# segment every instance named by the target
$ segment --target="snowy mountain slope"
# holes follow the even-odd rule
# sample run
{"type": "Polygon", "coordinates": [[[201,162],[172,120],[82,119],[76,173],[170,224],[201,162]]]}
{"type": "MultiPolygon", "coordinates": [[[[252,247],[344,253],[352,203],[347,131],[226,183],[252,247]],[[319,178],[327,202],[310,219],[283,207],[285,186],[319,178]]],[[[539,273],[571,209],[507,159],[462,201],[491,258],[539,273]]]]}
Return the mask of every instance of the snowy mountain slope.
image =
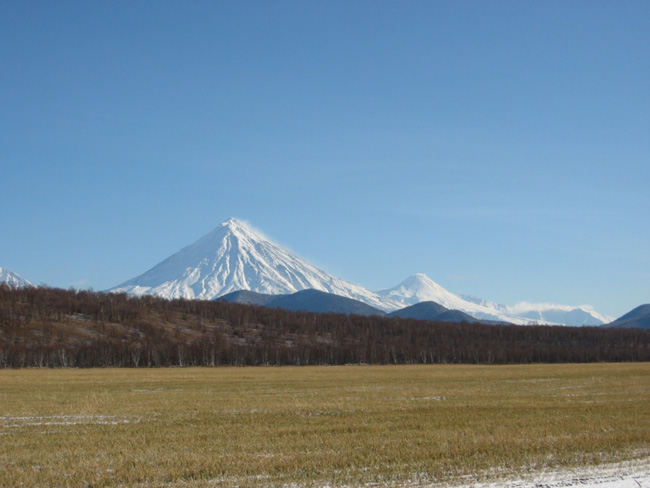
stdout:
{"type": "Polygon", "coordinates": [[[556,323],[574,326],[598,326],[611,322],[612,318],[598,313],[589,305],[578,306],[560,305],[556,304],[536,303],[521,302],[511,306],[501,306],[509,313],[515,315],[531,319],[541,324],[556,323]]]}
{"type": "Polygon", "coordinates": [[[236,290],[247,290],[268,294],[289,294],[310,288],[358,300],[384,311],[399,308],[400,304],[376,294],[362,287],[334,277],[314,267],[290,251],[275,244],[237,219],[229,219],[193,244],[181,250],[145,273],[110,290],[116,292],[125,292],[137,295],[152,294],[168,298],[189,298],[212,299],[236,290]]]}
{"type": "Polygon", "coordinates": [[[26,287],[30,287],[35,286],[27,280],[16,273],[8,269],[0,267],[0,283],[10,285],[8,286],[19,288],[26,287]]]}
{"type": "Polygon", "coordinates": [[[521,302],[512,306],[498,304],[492,301],[468,295],[462,295],[450,292],[439,285],[423,274],[413,276],[391,289],[379,291],[378,294],[389,297],[394,300],[401,301],[405,306],[424,301],[433,301],[453,310],[459,310],[479,319],[505,321],[516,324],[558,324],[574,326],[600,325],[610,322],[611,318],[602,315],[593,310],[591,306],[576,306],[540,303],[521,302]]]}
{"type": "Polygon", "coordinates": [[[492,302],[480,300],[474,301],[468,300],[462,296],[451,292],[442,287],[425,275],[420,273],[410,277],[395,287],[376,292],[381,296],[394,301],[400,302],[404,307],[425,301],[433,301],[448,309],[462,311],[478,319],[508,322],[521,325],[532,323],[532,320],[510,314],[506,311],[498,308],[492,302]]]}
{"type": "Polygon", "coordinates": [[[532,320],[536,323],[543,324],[560,324],[572,326],[595,326],[604,324],[610,322],[612,318],[598,313],[589,305],[576,306],[556,304],[520,302],[514,305],[502,305],[491,301],[468,295],[458,295],[462,298],[471,302],[493,308],[506,313],[532,320]]]}

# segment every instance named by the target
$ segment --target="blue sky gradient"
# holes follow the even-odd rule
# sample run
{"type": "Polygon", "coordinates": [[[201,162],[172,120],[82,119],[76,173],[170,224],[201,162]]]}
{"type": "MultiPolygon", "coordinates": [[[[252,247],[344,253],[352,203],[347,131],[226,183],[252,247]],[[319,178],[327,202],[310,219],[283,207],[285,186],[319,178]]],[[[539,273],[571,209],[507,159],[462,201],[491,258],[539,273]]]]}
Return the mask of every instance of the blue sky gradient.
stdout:
{"type": "Polygon", "coordinates": [[[2,168],[0,264],[37,283],[105,289],[138,275],[231,217],[244,219],[326,271],[372,289],[387,288],[420,271],[450,290],[510,304],[526,301],[592,305],[601,313],[617,316],[650,299],[650,3],[646,1],[491,1],[295,1],[271,2],[63,1],[0,1],[0,163],[2,168]]]}

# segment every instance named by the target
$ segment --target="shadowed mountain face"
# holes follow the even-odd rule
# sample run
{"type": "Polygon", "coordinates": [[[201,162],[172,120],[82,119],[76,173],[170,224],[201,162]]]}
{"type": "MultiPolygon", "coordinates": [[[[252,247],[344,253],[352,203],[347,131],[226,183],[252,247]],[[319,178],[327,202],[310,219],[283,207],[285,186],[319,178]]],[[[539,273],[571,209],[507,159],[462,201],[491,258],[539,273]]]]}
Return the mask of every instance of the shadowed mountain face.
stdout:
{"type": "MultiPolygon", "coordinates": [[[[271,295],[252,292],[244,290],[231,293],[219,298],[221,300],[232,303],[240,303],[258,305],[271,308],[279,308],[295,311],[305,311],[317,313],[336,313],[362,315],[385,315],[382,311],[372,308],[362,302],[316,290],[309,289],[292,294],[278,295],[271,295]]],[[[395,317],[444,322],[463,322],[472,323],[481,321],[469,315],[457,310],[450,310],[432,301],[427,301],[416,304],[388,314],[388,317],[395,317]]]]}
{"type": "Polygon", "coordinates": [[[409,318],[423,320],[453,322],[465,322],[472,323],[481,321],[467,314],[457,310],[450,310],[443,306],[432,301],[424,301],[391,313],[387,316],[392,317],[409,318]]]}
{"type": "Polygon", "coordinates": [[[319,313],[338,313],[362,315],[385,315],[383,312],[357,300],[339,296],[318,290],[308,289],[290,295],[278,297],[267,305],[284,309],[298,311],[309,311],[319,313]]]}
{"type": "Polygon", "coordinates": [[[273,295],[257,293],[244,290],[231,293],[223,296],[218,299],[232,303],[241,303],[258,305],[270,308],[279,308],[294,311],[304,311],[318,313],[337,313],[353,315],[384,315],[383,311],[374,308],[360,301],[312,289],[308,289],[291,294],[273,295]]]}
{"type": "Polygon", "coordinates": [[[605,327],[624,328],[633,328],[650,329],[650,304],[644,304],[636,308],[607,325],[605,327]]]}
{"type": "Polygon", "coordinates": [[[409,318],[424,320],[431,320],[432,318],[444,313],[449,312],[449,309],[433,301],[423,301],[393,312],[388,315],[392,317],[409,318]]]}
{"type": "Polygon", "coordinates": [[[251,304],[252,305],[266,306],[273,301],[284,295],[276,295],[260,293],[247,290],[238,290],[220,297],[214,300],[222,300],[231,303],[251,304]]]}

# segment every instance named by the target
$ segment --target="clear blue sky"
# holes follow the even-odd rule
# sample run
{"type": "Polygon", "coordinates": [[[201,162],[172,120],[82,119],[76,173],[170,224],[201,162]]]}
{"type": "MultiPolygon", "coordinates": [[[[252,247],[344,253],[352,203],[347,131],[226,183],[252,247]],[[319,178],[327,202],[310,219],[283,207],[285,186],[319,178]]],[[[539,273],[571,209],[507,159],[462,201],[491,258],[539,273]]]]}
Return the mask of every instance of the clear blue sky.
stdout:
{"type": "Polygon", "coordinates": [[[107,289],[143,272],[232,216],[244,219],[326,271],[372,289],[387,288],[421,271],[448,289],[510,304],[522,301],[593,305],[598,312],[618,316],[650,298],[650,1],[258,1],[38,1],[0,0],[0,229],[0,264],[39,284],[107,289]]]}

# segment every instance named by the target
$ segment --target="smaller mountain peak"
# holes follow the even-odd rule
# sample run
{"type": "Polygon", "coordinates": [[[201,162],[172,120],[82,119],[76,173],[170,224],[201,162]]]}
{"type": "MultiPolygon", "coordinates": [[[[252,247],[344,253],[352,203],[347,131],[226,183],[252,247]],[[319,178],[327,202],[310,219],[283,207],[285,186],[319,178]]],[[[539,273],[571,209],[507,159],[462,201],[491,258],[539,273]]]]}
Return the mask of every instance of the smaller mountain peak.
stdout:
{"type": "Polygon", "coordinates": [[[402,282],[402,285],[408,286],[421,285],[438,285],[433,280],[423,273],[418,273],[411,276],[402,282]]]}

